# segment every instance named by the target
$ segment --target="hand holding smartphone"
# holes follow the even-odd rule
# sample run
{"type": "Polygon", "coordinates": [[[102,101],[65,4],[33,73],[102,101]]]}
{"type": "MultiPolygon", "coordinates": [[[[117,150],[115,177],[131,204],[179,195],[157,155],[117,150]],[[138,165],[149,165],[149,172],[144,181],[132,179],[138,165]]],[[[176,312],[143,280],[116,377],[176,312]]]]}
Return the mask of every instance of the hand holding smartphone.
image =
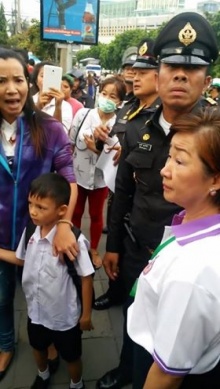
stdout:
{"type": "Polygon", "coordinates": [[[58,90],[62,89],[61,88],[62,74],[63,70],[62,67],[55,66],[51,65],[44,65],[43,74],[43,86],[42,91],[44,92],[48,92],[50,88],[54,88],[58,90]]]}

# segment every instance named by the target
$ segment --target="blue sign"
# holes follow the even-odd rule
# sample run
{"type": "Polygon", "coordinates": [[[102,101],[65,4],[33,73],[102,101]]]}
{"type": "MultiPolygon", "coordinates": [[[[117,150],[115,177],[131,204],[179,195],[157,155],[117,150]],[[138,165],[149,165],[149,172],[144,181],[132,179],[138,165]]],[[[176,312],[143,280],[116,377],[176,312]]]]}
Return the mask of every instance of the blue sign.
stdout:
{"type": "Polygon", "coordinates": [[[44,40],[64,42],[70,42],[88,45],[94,45],[98,43],[98,33],[99,11],[99,0],[41,0],[41,38],[44,40]]]}

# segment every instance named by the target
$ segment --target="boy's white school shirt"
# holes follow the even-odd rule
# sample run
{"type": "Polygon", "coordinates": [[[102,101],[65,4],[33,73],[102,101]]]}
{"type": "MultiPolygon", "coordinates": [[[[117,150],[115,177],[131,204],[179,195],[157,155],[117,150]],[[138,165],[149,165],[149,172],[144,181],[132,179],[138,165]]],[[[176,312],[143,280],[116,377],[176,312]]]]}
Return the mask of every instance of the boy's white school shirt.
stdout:
{"type": "MultiPolygon", "coordinates": [[[[64,331],[74,327],[78,323],[81,311],[81,306],[77,294],[76,288],[71,278],[68,273],[66,264],[61,262],[58,256],[53,256],[52,249],[52,243],[56,230],[56,226],[42,239],[40,233],[40,227],[37,226],[35,231],[29,241],[25,250],[25,231],[24,231],[16,252],[17,258],[25,260],[22,279],[22,286],[26,298],[27,304],[28,315],[34,324],[40,324],[52,330],[64,331]]],[[[77,272],[79,276],[86,276],[91,275],[94,271],[91,261],[88,254],[89,243],[83,234],[80,234],[78,241],[79,249],[79,253],[74,263],[77,272]]]]}

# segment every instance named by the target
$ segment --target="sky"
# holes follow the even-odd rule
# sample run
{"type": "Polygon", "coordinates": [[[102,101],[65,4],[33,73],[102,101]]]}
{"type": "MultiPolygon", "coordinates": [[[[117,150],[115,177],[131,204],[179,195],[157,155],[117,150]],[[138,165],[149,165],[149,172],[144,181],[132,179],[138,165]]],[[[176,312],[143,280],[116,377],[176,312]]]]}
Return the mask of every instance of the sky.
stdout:
{"type": "MultiPolygon", "coordinates": [[[[28,18],[29,19],[35,18],[39,20],[40,18],[40,0],[20,0],[21,18],[24,19],[28,18]]],[[[11,10],[14,9],[14,5],[15,1],[13,0],[0,0],[0,4],[2,2],[4,6],[6,15],[8,17],[10,17],[11,13],[11,10]]]]}
{"type": "MultiPolygon", "coordinates": [[[[29,18],[27,19],[35,18],[39,20],[40,18],[40,0],[20,0],[21,17],[22,19],[29,18]]],[[[6,16],[10,17],[12,8],[14,8],[14,0],[0,0],[3,4],[5,8],[6,16]]],[[[185,0],[185,5],[187,9],[190,8],[195,8],[192,6],[196,5],[199,0],[185,0]]],[[[119,1],[117,0],[112,0],[115,1],[119,1]]]]}

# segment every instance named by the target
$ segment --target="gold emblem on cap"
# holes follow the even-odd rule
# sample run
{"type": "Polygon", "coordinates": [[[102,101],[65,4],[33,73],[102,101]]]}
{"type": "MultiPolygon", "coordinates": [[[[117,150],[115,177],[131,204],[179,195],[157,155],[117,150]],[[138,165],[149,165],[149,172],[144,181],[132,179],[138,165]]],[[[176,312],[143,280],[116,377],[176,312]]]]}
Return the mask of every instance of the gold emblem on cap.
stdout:
{"type": "Polygon", "coordinates": [[[180,42],[187,46],[192,43],[196,40],[197,34],[195,30],[193,28],[189,22],[180,30],[178,37],[180,42]]]}
{"type": "Polygon", "coordinates": [[[139,55],[142,56],[147,52],[148,48],[146,41],[139,49],[139,55]]]}
{"type": "Polygon", "coordinates": [[[149,139],[150,139],[150,135],[148,134],[144,134],[143,136],[143,140],[146,141],[149,139]]]}

